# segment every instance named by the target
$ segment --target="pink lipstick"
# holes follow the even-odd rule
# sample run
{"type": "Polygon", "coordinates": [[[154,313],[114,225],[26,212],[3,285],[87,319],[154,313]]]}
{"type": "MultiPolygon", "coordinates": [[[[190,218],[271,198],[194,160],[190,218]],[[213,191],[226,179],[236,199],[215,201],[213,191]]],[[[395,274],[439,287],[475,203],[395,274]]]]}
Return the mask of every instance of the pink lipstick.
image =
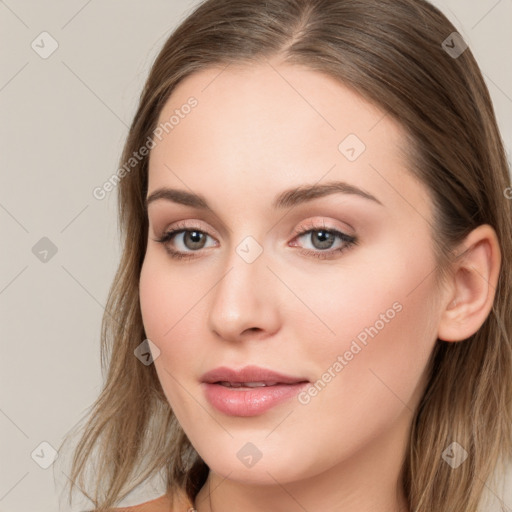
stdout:
{"type": "Polygon", "coordinates": [[[239,370],[223,367],[219,367],[204,374],[201,379],[206,398],[214,408],[227,415],[247,417],[262,414],[271,408],[295,396],[310,383],[305,377],[294,377],[255,366],[247,366],[239,370]]]}

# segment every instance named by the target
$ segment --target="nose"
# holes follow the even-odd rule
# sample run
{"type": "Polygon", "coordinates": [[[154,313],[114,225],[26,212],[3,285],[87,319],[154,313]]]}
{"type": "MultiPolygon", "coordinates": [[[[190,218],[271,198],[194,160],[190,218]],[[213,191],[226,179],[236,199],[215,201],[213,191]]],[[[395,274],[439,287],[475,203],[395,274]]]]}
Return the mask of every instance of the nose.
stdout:
{"type": "Polygon", "coordinates": [[[279,311],[283,309],[279,307],[280,290],[278,289],[280,282],[267,266],[267,259],[264,251],[252,262],[233,249],[224,267],[225,271],[212,291],[208,317],[209,327],[213,333],[224,340],[233,341],[240,341],[251,338],[262,339],[276,332],[279,328],[280,322],[279,311]]]}

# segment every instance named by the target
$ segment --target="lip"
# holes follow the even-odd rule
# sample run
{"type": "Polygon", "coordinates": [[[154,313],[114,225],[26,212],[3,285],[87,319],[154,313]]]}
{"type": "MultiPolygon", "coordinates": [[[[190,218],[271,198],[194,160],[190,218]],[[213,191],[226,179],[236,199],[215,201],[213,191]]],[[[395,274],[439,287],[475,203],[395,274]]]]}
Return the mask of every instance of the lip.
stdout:
{"type": "Polygon", "coordinates": [[[271,383],[276,382],[284,384],[294,384],[299,382],[303,382],[309,380],[303,377],[296,377],[277,372],[253,365],[249,365],[237,370],[232,369],[228,367],[218,367],[206,373],[201,377],[201,381],[207,383],[224,382],[262,382],[271,383]]]}
{"type": "Polygon", "coordinates": [[[305,377],[294,377],[256,366],[247,366],[239,370],[235,370],[227,367],[219,367],[204,374],[201,379],[204,392],[207,399],[214,408],[227,415],[247,417],[261,414],[298,394],[309,382],[305,377]],[[268,384],[267,386],[255,387],[228,387],[221,384],[221,382],[228,383],[244,383],[255,382],[268,384]]]}

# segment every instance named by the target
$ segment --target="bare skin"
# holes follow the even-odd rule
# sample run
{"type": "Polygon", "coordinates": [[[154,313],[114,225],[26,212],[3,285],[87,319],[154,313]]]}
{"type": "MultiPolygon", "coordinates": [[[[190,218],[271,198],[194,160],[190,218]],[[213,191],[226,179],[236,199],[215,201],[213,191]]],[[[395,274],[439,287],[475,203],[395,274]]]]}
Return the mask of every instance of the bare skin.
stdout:
{"type": "Polygon", "coordinates": [[[149,241],[140,279],[141,306],[146,335],[161,351],[154,363],[167,398],[192,444],[210,468],[208,480],[194,500],[198,512],[260,511],[410,512],[401,487],[400,475],[413,414],[426,385],[426,364],[438,338],[454,343],[475,333],[490,311],[501,258],[494,230],[485,225],[472,232],[460,250],[468,250],[445,286],[437,288],[432,276],[436,265],[433,248],[432,204],[427,188],[413,177],[400,150],[404,138],[400,126],[382,112],[339,83],[319,73],[275,60],[248,67],[231,66],[200,71],[180,83],[163,109],[159,121],[164,122],[193,95],[199,102],[150,152],[148,196],[163,186],[203,195],[211,208],[204,210],[158,198],[148,205],[149,241]],[[294,376],[304,376],[312,383],[332,376],[320,392],[289,400],[257,416],[241,417],[222,414],[205,399],[200,376],[218,366],[242,367],[250,363],[294,376]],[[288,188],[341,181],[372,195],[377,201],[352,193],[338,192],[280,209],[273,209],[274,198],[288,188]],[[204,232],[204,246],[198,250],[181,232],[165,245],[193,257],[175,260],[156,239],[180,223],[180,228],[204,232]],[[263,456],[251,468],[243,464],[236,453],[250,441],[263,456]],[[320,244],[318,231],[335,230],[356,238],[354,246],[335,236],[331,248],[320,244]],[[236,249],[249,235],[257,242],[241,247],[262,253],[249,264],[236,249]],[[352,341],[368,337],[357,353],[352,341]],[[297,227],[316,230],[297,237],[297,227]],[[342,369],[334,364],[342,357],[342,369]]]}

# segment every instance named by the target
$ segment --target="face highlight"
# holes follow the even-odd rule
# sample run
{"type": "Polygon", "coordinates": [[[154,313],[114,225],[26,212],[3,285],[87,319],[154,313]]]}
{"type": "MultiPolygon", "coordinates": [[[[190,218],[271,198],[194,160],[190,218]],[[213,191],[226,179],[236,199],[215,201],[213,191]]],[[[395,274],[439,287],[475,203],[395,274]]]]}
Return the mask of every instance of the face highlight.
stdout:
{"type": "Polygon", "coordinates": [[[437,338],[437,291],[431,275],[436,266],[432,238],[432,207],[426,187],[414,178],[402,156],[403,133],[390,117],[332,78],[304,68],[275,62],[245,67],[213,68],[194,73],[178,85],[160,114],[162,124],[194,96],[198,104],[156,143],[149,160],[148,201],[149,237],[140,279],[140,301],[146,335],[161,351],[154,364],[167,399],[192,444],[213,472],[243,484],[290,484],[330,473],[349,482],[358,474],[378,474],[383,487],[397,477],[413,413],[425,384],[425,368],[437,338]],[[204,393],[203,374],[221,366],[240,370],[249,364],[309,381],[299,394],[250,417],[224,413],[212,405],[204,393]]]}

